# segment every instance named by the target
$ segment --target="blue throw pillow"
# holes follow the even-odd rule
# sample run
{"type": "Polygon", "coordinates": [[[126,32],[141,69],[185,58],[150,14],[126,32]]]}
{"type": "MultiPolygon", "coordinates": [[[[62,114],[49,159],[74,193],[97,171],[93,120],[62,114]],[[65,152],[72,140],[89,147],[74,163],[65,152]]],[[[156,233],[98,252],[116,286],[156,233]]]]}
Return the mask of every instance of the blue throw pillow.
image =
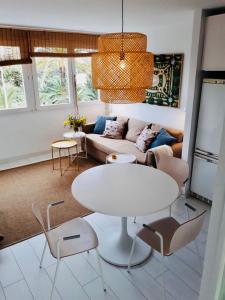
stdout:
{"type": "Polygon", "coordinates": [[[106,120],[116,120],[116,117],[108,116],[98,116],[97,118],[93,132],[93,133],[98,134],[103,134],[103,133],[105,129],[106,120]]]}
{"type": "Polygon", "coordinates": [[[153,141],[149,146],[149,148],[154,148],[161,145],[171,145],[176,142],[177,142],[177,139],[169,134],[164,128],[161,128],[157,135],[153,141]]]}

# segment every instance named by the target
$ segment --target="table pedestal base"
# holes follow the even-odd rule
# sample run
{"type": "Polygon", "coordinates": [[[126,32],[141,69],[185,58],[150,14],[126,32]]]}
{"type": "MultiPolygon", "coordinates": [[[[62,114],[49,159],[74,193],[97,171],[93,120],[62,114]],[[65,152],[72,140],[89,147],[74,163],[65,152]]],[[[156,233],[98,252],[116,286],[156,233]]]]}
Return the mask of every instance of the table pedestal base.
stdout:
{"type": "MultiPolygon", "coordinates": [[[[127,229],[127,218],[122,216],[122,229],[120,233],[114,233],[110,232],[104,238],[98,248],[101,257],[106,261],[111,264],[118,266],[125,267],[127,266],[133,241],[133,238],[128,234],[127,229]]],[[[152,250],[150,247],[141,240],[137,238],[131,264],[133,266],[140,264],[150,257],[152,250]]]]}

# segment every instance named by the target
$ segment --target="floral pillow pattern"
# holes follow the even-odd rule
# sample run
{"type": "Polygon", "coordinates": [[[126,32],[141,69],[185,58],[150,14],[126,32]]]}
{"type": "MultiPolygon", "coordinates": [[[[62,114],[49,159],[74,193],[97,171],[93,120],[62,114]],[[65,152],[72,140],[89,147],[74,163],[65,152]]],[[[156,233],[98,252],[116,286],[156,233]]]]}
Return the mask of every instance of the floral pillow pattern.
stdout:
{"type": "Polygon", "coordinates": [[[103,133],[103,137],[115,139],[122,139],[123,135],[124,128],[124,124],[121,123],[117,121],[106,120],[106,122],[105,129],[103,133]]]}
{"type": "Polygon", "coordinates": [[[146,152],[150,145],[154,139],[157,133],[157,132],[150,129],[149,126],[146,126],[140,134],[137,139],[136,142],[135,146],[142,152],[146,152]]]}

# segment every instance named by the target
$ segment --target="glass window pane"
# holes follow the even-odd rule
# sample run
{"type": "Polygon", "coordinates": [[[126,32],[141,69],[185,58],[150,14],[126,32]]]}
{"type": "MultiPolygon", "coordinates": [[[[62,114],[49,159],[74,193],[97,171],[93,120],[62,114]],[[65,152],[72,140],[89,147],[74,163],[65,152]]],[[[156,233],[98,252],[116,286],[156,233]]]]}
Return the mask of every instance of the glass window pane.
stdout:
{"type": "Polygon", "coordinates": [[[92,84],[91,67],[91,58],[89,57],[78,57],[80,58],[75,58],[76,82],[77,101],[89,101],[98,100],[98,92],[97,90],[93,88],[92,84]]]}
{"type": "Polygon", "coordinates": [[[2,81],[3,77],[2,72],[2,68],[0,68],[0,110],[5,109],[5,101],[6,101],[3,88],[3,79],[2,81]]]}
{"type": "Polygon", "coordinates": [[[0,46],[0,59],[1,61],[8,60],[21,59],[20,49],[19,47],[7,46],[0,46]]]}
{"type": "Polygon", "coordinates": [[[70,103],[69,93],[68,78],[68,64],[66,58],[44,57],[45,58],[36,58],[36,65],[38,84],[38,88],[40,105],[43,106],[62,104],[66,104],[70,103]]]}
{"type": "Polygon", "coordinates": [[[34,52],[43,52],[47,53],[45,52],[52,53],[67,53],[67,49],[65,48],[60,48],[44,47],[35,47],[34,50],[34,52]]]}
{"type": "Polygon", "coordinates": [[[23,74],[21,65],[16,65],[12,66],[8,66],[0,67],[0,109],[11,109],[24,108],[27,106],[26,103],[25,93],[24,86],[23,74]]]}
{"type": "Polygon", "coordinates": [[[84,49],[78,48],[73,50],[75,51],[73,52],[78,53],[90,53],[97,52],[97,49],[84,49]]]}

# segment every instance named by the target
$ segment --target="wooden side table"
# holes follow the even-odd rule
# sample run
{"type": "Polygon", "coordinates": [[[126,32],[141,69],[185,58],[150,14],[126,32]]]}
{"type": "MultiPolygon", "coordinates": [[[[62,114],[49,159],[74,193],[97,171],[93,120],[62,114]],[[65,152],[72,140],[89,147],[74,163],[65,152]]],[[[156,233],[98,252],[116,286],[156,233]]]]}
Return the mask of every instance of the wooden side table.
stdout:
{"type": "Polygon", "coordinates": [[[76,151],[75,158],[77,158],[77,167],[79,171],[78,153],[78,151],[77,142],[72,140],[59,140],[57,141],[56,141],[51,144],[52,153],[53,171],[54,169],[54,149],[58,149],[59,153],[59,157],[60,169],[61,175],[62,177],[62,172],[61,155],[61,150],[66,150],[66,148],[68,152],[69,166],[71,165],[71,156],[70,149],[74,147],[76,148],[76,151]]]}
{"type": "Polygon", "coordinates": [[[84,132],[80,131],[74,132],[76,131],[68,131],[63,134],[64,139],[70,140],[73,139],[71,140],[76,140],[78,143],[78,147],[79,145],[82,150],[81,143],[82,145],[82,138],[84,141],[84,155],[81,156],[81,155],[78,157],[87,159],[87,149],[86,138],[86,134],[84,132]]]}

